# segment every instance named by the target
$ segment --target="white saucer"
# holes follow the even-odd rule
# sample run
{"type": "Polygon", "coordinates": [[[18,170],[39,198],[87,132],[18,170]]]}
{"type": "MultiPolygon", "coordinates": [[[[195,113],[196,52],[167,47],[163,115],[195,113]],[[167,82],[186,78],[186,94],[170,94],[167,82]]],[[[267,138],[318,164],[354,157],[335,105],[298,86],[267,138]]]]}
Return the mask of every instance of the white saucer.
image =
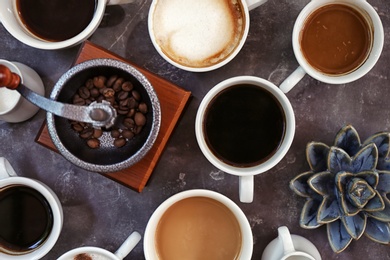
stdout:
{"type": "MultiPolygon", "coordinates": [[[[305,252],[311,255],[317,260],[322,260],[321,256],[319,252],[313,243],[307,239],[301,236],[292,234],[291,236],[294,246],[295,250],[305,252]]],[[[283,255],[282,243],[280,239],[276,238],[270,242],[265,249],[262,255],[262,260],[280,260],[283,255]]]]}

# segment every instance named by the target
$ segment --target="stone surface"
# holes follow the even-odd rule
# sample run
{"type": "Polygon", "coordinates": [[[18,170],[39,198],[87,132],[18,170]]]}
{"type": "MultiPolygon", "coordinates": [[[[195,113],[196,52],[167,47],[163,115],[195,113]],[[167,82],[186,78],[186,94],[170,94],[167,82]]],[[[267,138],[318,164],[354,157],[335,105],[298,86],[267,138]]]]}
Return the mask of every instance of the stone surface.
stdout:
{"type": "MultiPolygon", "coordinates": [[[[240,203],[238,197],[238,177],[226,174],[213,167],[202,154],[195,139],[194,125],[196,112],[200,102],[209,89],[226,78],[241,75],[251,75],[265,78],[278,85],[299,66],[292,51],[291,36],[295,18],[308,1],[270,0],[264,5],[250,12],[251,26],[246,44],[236,58],[227,65],[215,71],[204,73],[191,73],[175,68],[160,57],[150,41],[147,26],[148,9],[152,0],[140,0],[131,4],[108,7],[102,24],[89,40],[131,61],[192,92],[193,96],[182,116],[146,188],[139,194],[99,174],[85,171],[73,165],[58,154],[35,143],[34,139],[46,117],[43,111],[24,123],[12,124],[0,121],[0,155],[8,159],[19,175],[38,179],[50,186],[58,194],[64,210],[64,224],[61,236],[53,249],[44,259],[55,259],[67,251],[77,247],[88,245],[101,247],[114,252],[131,232],[136,230],[143,234],[149,217],[161,202],[177,192],[190,189],[201,188],[217,191],[227,196],[237,203],[247,216],[252,227],[254,240],[253,259],[260,259],[267,244],[277,236],[277,227],[287,225],[291,232],[308,238],[318,247],[323,259],[341,259],[345,260],[368,259],[390,259],[390,247],[375,243],[365,237],[353,242],[343,253],[334,254],[328,243],[325,226],[311,231],[298,227],[299,216],[304,200],[293,193],[288,186],[289,181],[308,167],[305,157],[305,145],[312,140],[328,143],[333,141],[335,133],[345,124],[353,124],[363,140],[374,133],[390,129],[389,89],[390,35],[390,1],[370,0],[382,19],[385,33],[385,46],[377,65],[363,79],[344,85],[330,85],[319,82],[307,75],[288,95],[296,114],[296,134],[291,149],[279,164],[267,172],[255,177],[255,198],[252,204],[240,203]]],[[[47,97],[55,83],[70,67],[78,52],[79,45],[69,49],[54,51],[37,50],[18,42],[0,25],[0,58],[23,63],[33,68],[43,78],[47,97]]],[[[142,242],[124,259],[144,259],[142,242]]]]}

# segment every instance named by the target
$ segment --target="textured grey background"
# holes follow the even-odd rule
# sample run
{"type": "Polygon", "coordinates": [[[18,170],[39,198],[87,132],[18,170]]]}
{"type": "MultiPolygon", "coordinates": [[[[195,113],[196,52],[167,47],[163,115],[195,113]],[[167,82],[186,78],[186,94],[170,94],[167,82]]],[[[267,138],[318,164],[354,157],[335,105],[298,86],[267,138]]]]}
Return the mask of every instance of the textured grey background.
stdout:
{"type": "MultiPolygon", "coordinates": [[[[11,124],[0,121],[0,155],[8,158],[18,174],[40,180],[50,186],[60,198],[64,211],[64,226],[60,237],[53,250],[43,259],[55,259],[65,252],[76,247],[87,245],[96,246],[115,251],[134,229],[143,234],[149,217],[161,202],[177,192],[195,188],[204,188],[220,192],[235,201],[247,216],[253,231],[254,241],[253,259],[260,259],[265,246],[277,235],[277,227],[287,225],[291,232],[308,238],[318,247],[323,259],[357,260],[362,259],[390,259],[390,247],[373,242],[364,236],[359,241],[353,241],[345,251],[339,254],[333,253],[327,241],[326,228],[322,227],[314,230],[305,230],[299,227],[298,218],[305,199],[295,195],[288,187],[288,182],[296,175],[309,169],[304,155],[306,143],[313,140],[331,144],[336,133],[342,126],[349,123],[354,125],[363,140],[375,132],[390,130],[389,50],[390,2],[386,0],[369,0],[381,17],[385,33],[385,44],[382,55],[373,70],[360,80],[344,85],[327,85],[307,76],[287,95],[296,113],[296,135],[291,148],[284,159],[275,167],[267,172],[255,177],[255,201],[251,204],[240,203],[238,199],[238,178],[220,171],[211,165],[202,154],[196,142],[194,130],[195,115],[200,101],[210,88],[224,79],[240,75],[253,75],[267,79],[278,85],[298,66],[292,50],[291,37],[294,21],[308,0],[270,0],[264,5],[250,12],[251,26],[247,42],[236,58],[227,65],[215,71],[204,73],[185,72],[170,65],[159,56],[151,43],[147,29],[147,16],[151,0],[140,0],[135,3],[121,6],[108,7],[102,24],[90,39],[94,43],[112,51],[192,92],[192,97],[169,141],[146,188],[139,194],[96,173],[88,172],[74,166],[58,154],[36,144],[34,140],[45,118],[45,114],[42,110],[33,118],[23,123],[11,124]]],[[[58,79],[71,65],[77,55],[79,46],[64,50],[48,51],[34,49],[15,40],[0,23],[0,58],[23,63],[35,69],[44,81],[47,97],[58,79]]],[[[124,259],[144,259],[142,242],[124,259]]]]}

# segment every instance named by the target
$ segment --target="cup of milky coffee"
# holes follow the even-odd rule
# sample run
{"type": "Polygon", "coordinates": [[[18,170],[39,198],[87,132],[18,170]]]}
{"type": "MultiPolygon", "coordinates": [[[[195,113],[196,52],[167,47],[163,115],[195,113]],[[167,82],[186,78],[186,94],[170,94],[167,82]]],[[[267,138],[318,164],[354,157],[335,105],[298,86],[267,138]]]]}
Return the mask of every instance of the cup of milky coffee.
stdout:
{"type": "Polygon", "coordinates": [[[384,38],[384,30],[379,16],[373,7],[366,0],[311,0],[300,13],[295,23],[293,31],[292,41],[294,53],[300,66],[279,86],[286,93],[292,88],[304,77],[306,73],[318,80],[330,84],[345,84],[356,80],[362,77],[373,68],[380,56],[383,48],[384,38]]]}
{"type": "Polygon", "coordinates": [[[252,10],[268,0],[153,0],[149,11],[148,24],[149,35],[155,48],[164,59],[173,65],[184,70],[195,72],[201,72],[214,70],[226,64],[234,58],[239,52],[243,46],[247,37],[250,23],[248,10],[252,10]]]}
{"type": "Polygon", "coordinates": [[[271,82],[257,77],[249,76],[238,76],[224,81],[218,84],[209,91],[203,99],[198,109],[195,125],[196,138],[200,148],[207,159],[217,168],[227,173],[239,176],[239,194],[241,202],[253,202],[254,175],[267,171],[281,161],[291,146],[295,132],[295,118],[292,106],[283,92],[271,82]]]}
{"type": "MultiPolygon", "coordinates": [[[[23,97],[15,90],[11,90],[4,87],[0,87],[0,119],[7,122],[14,123],[21,122],[27,120],[33,116],[38,112],[39,108],[27,100],[23,97]]],[[[18,74],[21,79],[21,83],[40,95],[44,96],[45,91],[43,83],[40,77],[34,70],[27,66],[21,63],[17,62],[12,62],[5,60],[0,59],[0,65],[3,65],[7,67],[14,73],[18,74]]]]}
{"type": "Polygon", "coordinates": [[[63,223],[63,211],[59,200],[55,193],[46,185],[39,181],[24,177],[18,177],[7,159],[0,157],[0,259],[5,260],[23,260],[40,259],[48,253],[55,244],[60,234],[63,223]]]}
{"type": "Polygon", "coordinates": [[[107,250],[97,247],[88,246],[76,248],[67,252],[57,259],[60,260],[121,260],[125,258],[132,250],[138,243],[141,239],[141,235],[138,232],[134,231],[123,243],[118,249],[115,253],[112,253],[107,250]]]}
{"type": "Polygon", "coordinates": [[[148,222],[144,236],[144,252],[146,260],[159,260],[208,259],[219,260],[234,259],[247,260],[251,259],[253,248],[253,241],[252,232],[248,221],[246,217],[239,207],[231,200],[223,195],[213,191],[198,189],[181,192],[169,198],[160,205],[152,215],[148,222]]]}
{"type": "Polygon", "coordinates": [[[87,39],[98,27],[103,17],[106,5],[130,3],[134,0],[58,0],[42,0],[38,1],[24,0],[0,0],[0,21],[9,33],[14,37],[25,44],[40,49],[61,49],[76,45],[87,39]]]}

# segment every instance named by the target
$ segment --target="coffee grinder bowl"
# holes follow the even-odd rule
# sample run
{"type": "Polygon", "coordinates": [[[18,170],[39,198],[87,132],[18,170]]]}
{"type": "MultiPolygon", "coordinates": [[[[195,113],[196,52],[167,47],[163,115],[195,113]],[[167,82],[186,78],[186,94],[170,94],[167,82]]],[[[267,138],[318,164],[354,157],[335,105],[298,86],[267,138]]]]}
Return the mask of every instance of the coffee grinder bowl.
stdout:
{"type": "MultiPolygon", "coordinates": [[[[51,113],[47,112],[47,123],[49,134],[54,144],[58,150],[67,160],[80,167],[89,171],[105,173],[119,171],[129,167],[141,160],[147,153],[153,145],[157,137],[160,128],[161,120],[161,114],[160,103],[153,87],[144,75],[136,69],[126,63],[117,60],[109,59],[94,59],[79,64],[67,71],[59,80],[55,85],[50,96],[51,99],[65,103],[72,103],[73,96],[78,92],[79,88],[85,84],[87,80],[99,76],[109,77],[115,75],[131,82],[136,90],[141,94],[142,101],[146,103],[148,110],[145,115],[146,122],[140,133],[129,139],[125,145],[121,147],[115,147],[109,129],[103,129],[103,134],[99,139],[101,144],[99,148],[92,149],[87,145],[86,140],[82,139],[77,132],[72,129],[70,121],[64,118],[56,116],[51,113]]],[[[121,119],[119,114],[116,123],[121,119]]]]}

